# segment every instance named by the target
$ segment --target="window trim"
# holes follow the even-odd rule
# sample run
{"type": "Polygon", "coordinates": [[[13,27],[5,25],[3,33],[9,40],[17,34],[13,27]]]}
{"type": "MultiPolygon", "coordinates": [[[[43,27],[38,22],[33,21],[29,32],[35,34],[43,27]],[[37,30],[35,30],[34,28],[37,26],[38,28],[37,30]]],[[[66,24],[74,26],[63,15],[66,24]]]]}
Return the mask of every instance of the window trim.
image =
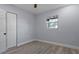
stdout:
{"type": "MultiPolygon", "coordinates": [[[[48,27],[48,24],[50,20],[54,20],[53,19],[52,17],[52,19],[50,17],[49,21],[46,21],[47,27],[49,29],[58,29],[58,27],[57,28],[53,27],[48,27]]],[[[54,18],[54,19],[57,19],[56,24],[57,22],[57,27],[58,25],[58,18],[54,18]]]]}

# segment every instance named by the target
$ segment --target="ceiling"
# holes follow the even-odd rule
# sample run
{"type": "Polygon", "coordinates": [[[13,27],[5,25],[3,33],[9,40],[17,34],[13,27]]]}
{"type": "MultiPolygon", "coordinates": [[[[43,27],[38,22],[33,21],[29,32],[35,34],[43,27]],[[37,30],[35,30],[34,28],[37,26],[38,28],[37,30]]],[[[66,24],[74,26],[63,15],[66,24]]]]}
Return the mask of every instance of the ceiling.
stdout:
{"type": "Polygon", "coordinates": [[[15,4],[13,5],[22,9],[33,13],[36,14],[48,11],[53,10],[57,8],[58,8],[62,7],[67,5],[65,4],[38,4],[36,9],[35,7],[34,9],[34,4],[15,4]]]}

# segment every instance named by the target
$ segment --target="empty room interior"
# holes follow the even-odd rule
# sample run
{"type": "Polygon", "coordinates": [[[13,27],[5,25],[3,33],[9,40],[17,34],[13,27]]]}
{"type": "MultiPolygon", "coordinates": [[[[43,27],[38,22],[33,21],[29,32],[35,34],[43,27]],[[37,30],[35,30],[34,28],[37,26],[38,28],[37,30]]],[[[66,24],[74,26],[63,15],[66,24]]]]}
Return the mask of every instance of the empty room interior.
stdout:
{"type": "Polygon", "coordinates": [[[0,4],[0,54],[79,54],[79,5],[77,4],[0,4]]]}

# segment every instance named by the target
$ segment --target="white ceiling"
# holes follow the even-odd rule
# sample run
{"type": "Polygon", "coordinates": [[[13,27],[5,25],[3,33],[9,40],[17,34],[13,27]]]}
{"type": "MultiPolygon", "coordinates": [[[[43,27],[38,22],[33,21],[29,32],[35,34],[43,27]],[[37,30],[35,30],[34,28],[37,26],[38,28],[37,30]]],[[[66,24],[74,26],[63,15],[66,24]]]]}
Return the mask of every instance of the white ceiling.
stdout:
{"type": "Polygon", "coordinates": [[[36,8],[34,8],[34,4],[14,4],[14,6],[18,7],[25,10],[36,14],[44,12],[58,8],[65,6],[67,5],[63,4],[38,4],[38,7],[36,8]]]}

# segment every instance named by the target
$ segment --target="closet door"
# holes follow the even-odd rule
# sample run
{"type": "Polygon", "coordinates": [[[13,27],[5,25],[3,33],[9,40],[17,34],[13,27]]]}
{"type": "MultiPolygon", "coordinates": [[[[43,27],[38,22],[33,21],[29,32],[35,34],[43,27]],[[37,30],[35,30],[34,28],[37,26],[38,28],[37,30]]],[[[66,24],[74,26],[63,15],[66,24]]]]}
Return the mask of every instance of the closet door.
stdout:
{"type": "Polygon", "coordinates": [[[6,12],[4,10],[0,9],[0,53],[4,52],[6,49],[6,17],[5,16],[6,12]]]}
{"type": "Polygon", "coordinates": [[[7,12],[7,48],[15,47],[16,45],[16,14],[7,12]]]}

